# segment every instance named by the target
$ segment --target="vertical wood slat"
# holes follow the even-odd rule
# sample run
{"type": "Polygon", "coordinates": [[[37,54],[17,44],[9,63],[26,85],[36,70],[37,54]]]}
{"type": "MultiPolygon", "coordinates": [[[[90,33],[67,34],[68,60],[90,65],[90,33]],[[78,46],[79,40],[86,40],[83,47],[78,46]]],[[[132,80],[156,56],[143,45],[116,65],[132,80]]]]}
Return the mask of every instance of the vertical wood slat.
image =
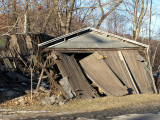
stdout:
{"type": "Polygon", "coordinates": [[[91,98],[96,97],[98,96],[94,94],[93,91],[92,87],[90,85],[83,74],[76,61],[74,58],[74,56],[70,56],[63,54],[57,52],[57,53],[60,58],[61,59],[56,61],[56,62],[59,69],[62,74],[63,77],[68,77],[69,79],[69,81],[73,90],[76,95],[81,97],[82,98],[91,98]]]}
{"type": "Polygon", "coordinates": [[[137,54],[138,56],[138,51],[136,50],[128,50],[130,51],[123,50],[122,53],[124,57],[124,58],[126,61],[129,68],[136,83],[140,91],[140,93],[145,94],[147,94],[154,93],[152,89],[152,87],[148,80],[146,72],[144,68],[144,66],[142,62],[136,60],[137,54]]]}
{"type": "Polygon", "coordinates": [[[107,57],[104,60],[107,64],[112,70],[120,80],[124,85],[125,83],[125,86],[127,86],[129,93],[138,94],[139,94],[139,92],[133,80],[132,76],[131,76],[126,64],[123,57],[121,53],[121,51],[99,51],[98,53],[101,55],[107,57]]]}
{"type": "Polygon", "coordinates": [[[98,52],[94,52],[94,53],[85,58],[81,60],[80,59],[80,63],[86,74],[94,83],[100,87],[105,94],[109,96],[122,96],[128,94],[127,88],[123,85],[122,84],[120,81],[111,70],[108,66],[103,59],[99,59],[100,55],[98,52]]]}

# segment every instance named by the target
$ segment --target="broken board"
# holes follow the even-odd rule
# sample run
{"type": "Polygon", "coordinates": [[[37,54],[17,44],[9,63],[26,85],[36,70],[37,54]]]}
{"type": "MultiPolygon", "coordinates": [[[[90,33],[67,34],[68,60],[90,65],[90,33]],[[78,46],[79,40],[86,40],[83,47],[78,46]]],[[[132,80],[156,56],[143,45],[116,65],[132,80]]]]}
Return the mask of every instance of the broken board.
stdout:
{"type": "Polygon", "coordinates": [[[127,87],[124,86],[105,62],[103,58],[98,52],[94,52],[94,53],[88,56],[81,60],[80,59],[80,63],[85,72],[89,79],[93,82],[99,87],[101,88],[104,93],[108,96],[122,96],[128,94],[127,87]]]}
{"type": "Polygon", "coordinates": [[[93,98],[98,96],[94,91],[90,84],[88,82],[81,70],[76,61],[74,57],[75,56],[68,56],[68,55],[57,52],[56,51],[56,55],[57,55],[59,59],[57,60],[56,61],[58,67],[63,77],[67,77],[68,78],[74,93],[75,95],[76,93],[76,97],[85,98],[93,98]]]}

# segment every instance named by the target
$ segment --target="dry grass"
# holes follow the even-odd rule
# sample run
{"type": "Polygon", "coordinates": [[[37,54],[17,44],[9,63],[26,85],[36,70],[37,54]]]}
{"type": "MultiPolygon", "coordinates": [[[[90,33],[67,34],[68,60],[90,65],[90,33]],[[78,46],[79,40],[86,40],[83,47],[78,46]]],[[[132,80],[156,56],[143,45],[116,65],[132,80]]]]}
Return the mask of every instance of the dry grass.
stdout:
{"type": "Polygon", "coordinates": [[[53,111],[54,113],[63,112],[73,112],[77,111],[82,112],[99,111],[107,109],[121,108],[124,107],[138,106],[143,105],[141,106],[148,104],[153,104],[158,103],[160,106],[160,95],[127,95],[129,96],[117,97],[107,97],[92,99],[75,99],[70,101],[66,104],[59,106],[55,105],[51,106],[43,106],[36,104],[37,105],[21,106],[5,106],[0,105],[1,110],[3,108],[18,110],[22,110],[37,111],[53,111]]]}
{"type": "Polygon", "coordinates": [[[156,102],[160,103],[160,95],[127,95],[129,96],[119,97],[106,97],[102,98],[92,99],[86,100],[88,99],[82,100],[74,100],[65,105],[58,107],[56,107],[53,109],[59,112],[62,111],[98,111],[107,109],[111,109],[118,108],[134,106],[138,106],[150,103],[151,104],[156,102]]]}

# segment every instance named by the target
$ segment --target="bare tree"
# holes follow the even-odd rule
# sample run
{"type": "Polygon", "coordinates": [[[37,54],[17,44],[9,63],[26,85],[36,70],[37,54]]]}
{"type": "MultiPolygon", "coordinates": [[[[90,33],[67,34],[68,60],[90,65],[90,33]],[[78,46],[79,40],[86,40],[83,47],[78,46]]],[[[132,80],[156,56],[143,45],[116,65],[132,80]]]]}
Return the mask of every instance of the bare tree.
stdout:
{"type": "Polygon", "coordinates": [[[12,7],[13,15],[12,13],[13,17],[14,23],[16,23],[15,27],[14,32],[17,32],[17,26],[18,28],[17,19],[17,14],[16,1],[18,0],[13,0],[12,3],[12,7]]]}
{"type": "Polygon", "coordinates": [[[147,8],[148,4],[148,0],[147,0],[147,4],[145,8],[144,4],[144,0],[139,1],[141,0],[137,0],[135,1],[134,10],[134,15],[133,30],[133,38],[136,42],[139,35],[141,28],[143,19],[146,13],[148,6],[147,8]],[[140,9],[139,16],[138,15],[138,9],[140,9]],[[142,2],[141,3],[141,4],[138,3],[142,2]]]}
{"type": "Polygon", "coordinates": [[[75,2],[75,0],[72,0],[69,8],[69,12],[67,16],[66,27],[66,33],[69,33],[71,24],[72,16],[75,2]]]}
{"type": "Polygon", "coordinates": [[[155,62],[156,57],[158,50],[158,48],[160,44],[160,41],[159,41],[156,46],[152,57],[152,64],[151,64],[153,68],[155,64],[155,62]]]}
{"type": "Polygon", "coordinates": [[[46,24],[47,25],[50,18],[54,10],[53,7],[50,7],[49,10],[47,17],[45,18],[42,26],[41,31],[43,33],[45,33],[46,28],[46,24]]]}
{"type": "Polygon", "coordinates": [[[97,0],[99,1],[99,6],[101,10],[101,15],[102,13],[100,20],[99,20],[97,25],[96,28],[99,29],[102,23],[107,16],[114,10],[115,10],[115,8],[119,6],[123,1],[124,0],[119,0],[115,5],[115,6],[110,9],[107,13],[105,13],[103,8],[101,4],[101,0],[97,0]]]}
{"type": "Polygon", "coordinates": [[[151,26],[152,14],[152,0],[150,2],[150,15],[149,28],[149,36],[148,43],[150,46],[151,36],[151,26]]]}
{"type": "Polygon", "coordinates": [[[68,33],[70,32],[71,21],[72,19],[72,15],[74,11],[74,8],[75,0],[68,1],[62,2],[61,2],[58,0],[53,0],[54,6],[55,4],[55,9],[58,15],[59,20],[61,24],[62,30],[63,32],[67,34],[68,33]],[[63,18],[64,14],[60,12],[59,6],[60,2],[63,10],[65,9],[66,15],[64,20],[64,16],[63,18]]]}

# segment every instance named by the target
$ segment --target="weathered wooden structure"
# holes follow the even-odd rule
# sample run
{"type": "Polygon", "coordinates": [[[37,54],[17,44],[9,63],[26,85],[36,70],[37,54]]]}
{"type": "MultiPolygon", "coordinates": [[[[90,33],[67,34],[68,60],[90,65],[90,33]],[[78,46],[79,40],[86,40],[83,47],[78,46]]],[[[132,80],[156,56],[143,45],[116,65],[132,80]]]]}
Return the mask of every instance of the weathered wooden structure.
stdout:
{"type": "Polygon", "coordinates": [[[78,97],[79,95],[83,98],[92,98],[105,95],[110,96],[120,96],[128,94],[153,94],[157,92],[153,78],[150,64],[148,54],[148,45],[147,45],[134,41],[112,34],[92,28],[85,28],[51,40],[39,44],[39,48],[40,47],[46,48],[43,51],[44,53],[49,54],[53,57],[52,60],[57,66],[58,71],[62,78],[67,77],[72,89],[73,94],[78,97]]]}

